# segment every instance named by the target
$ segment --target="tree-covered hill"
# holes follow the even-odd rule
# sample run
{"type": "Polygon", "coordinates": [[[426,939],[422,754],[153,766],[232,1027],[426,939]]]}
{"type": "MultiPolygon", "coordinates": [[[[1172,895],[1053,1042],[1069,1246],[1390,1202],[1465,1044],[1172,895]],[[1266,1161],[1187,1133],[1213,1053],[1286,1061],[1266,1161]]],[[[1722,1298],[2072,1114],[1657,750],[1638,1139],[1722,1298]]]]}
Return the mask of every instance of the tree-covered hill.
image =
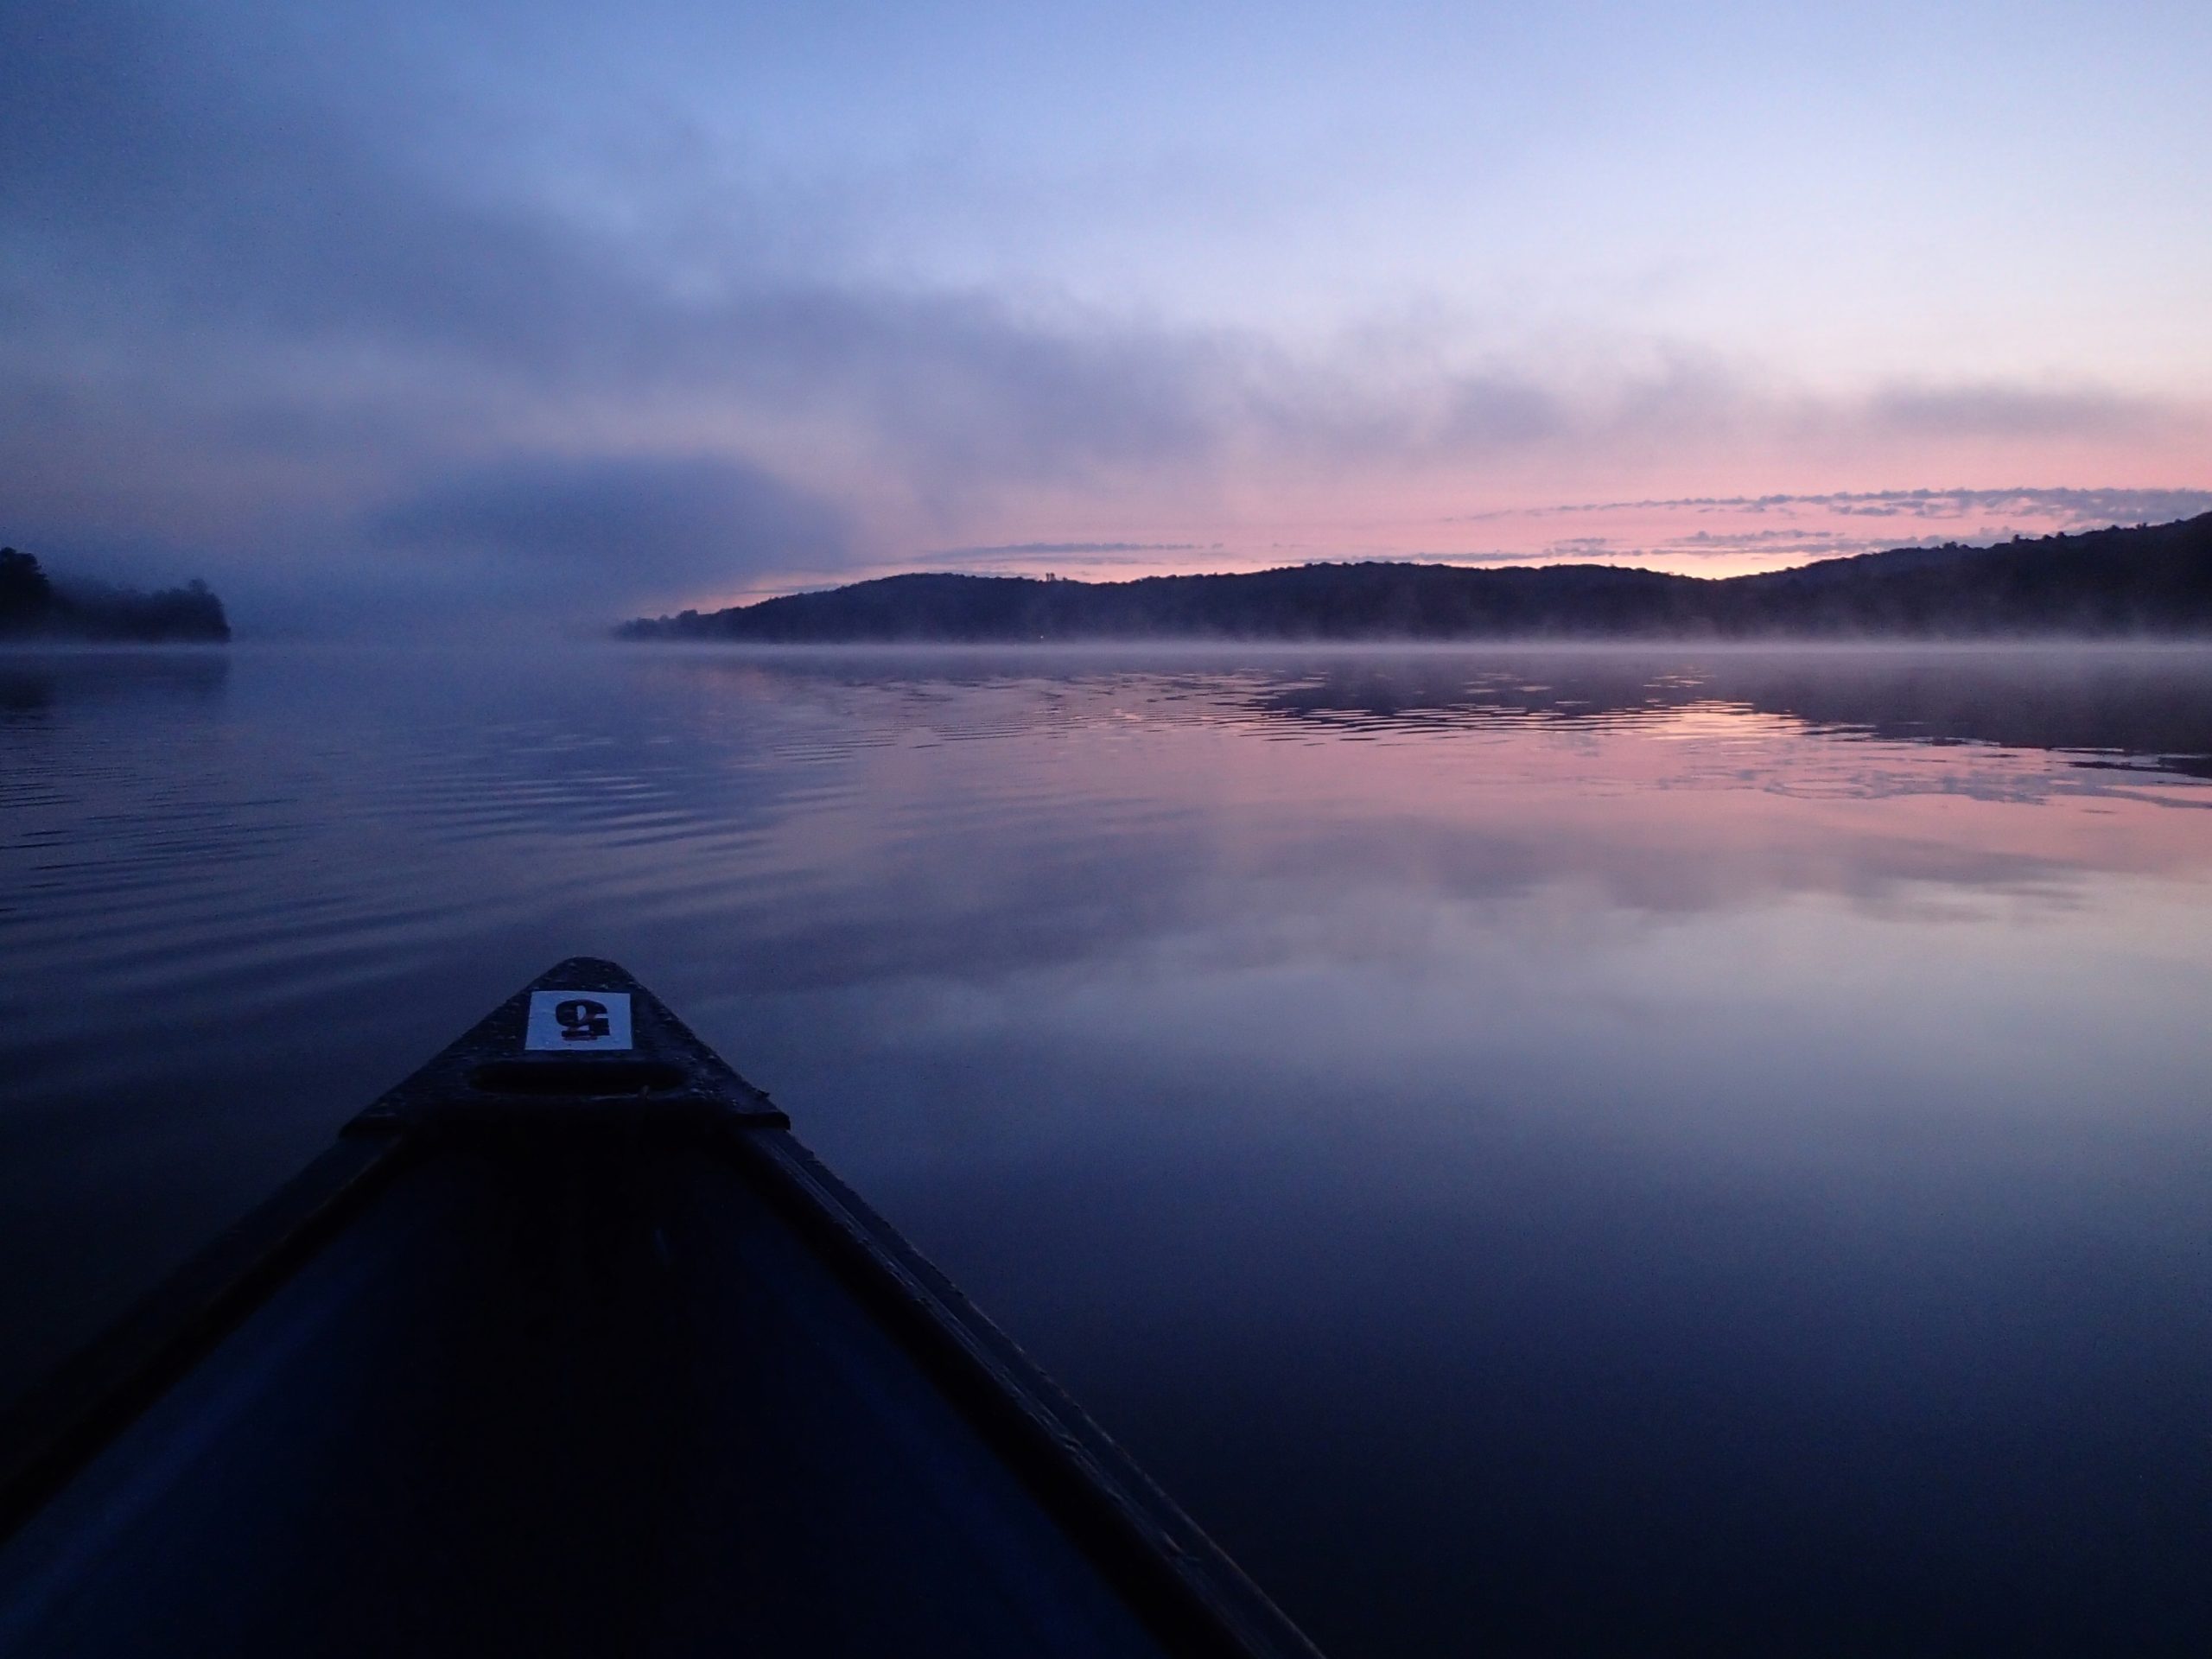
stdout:
{"type": "Polygon", "coordinates": [[[2165,525],[2111,529],[1978,547],[1909,548],[1821,562],[1785,572],[1713,580],[1598,564],[1474,569],[1412,563],[1319,563],[1248,574],[1153,577],[1109,583],[944,574],[903,575],[715,612],[633,620],[617,630],[626,639],[786,643],[1008,642],[1148,638],[1338,640],[1662,638],[2110,636],[2212,633],[2212,513],[2165,525]]]}

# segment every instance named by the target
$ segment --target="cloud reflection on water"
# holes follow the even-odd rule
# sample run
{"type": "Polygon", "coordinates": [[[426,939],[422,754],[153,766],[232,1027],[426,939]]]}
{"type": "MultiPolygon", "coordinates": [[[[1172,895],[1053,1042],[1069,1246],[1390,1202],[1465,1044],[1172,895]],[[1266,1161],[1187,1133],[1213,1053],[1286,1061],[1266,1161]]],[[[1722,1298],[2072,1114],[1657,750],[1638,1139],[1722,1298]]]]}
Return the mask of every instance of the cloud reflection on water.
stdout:
{"type": "Polygon", "coordinates": [[[4,1357],[22,1366],[262,1191],[360,1101],[529,973],[581,949],[624,959],[794,1113],[804,1134],[1037,1353],[1324,1639],[1351,1653],[1433,1653],[1470,1633],[1540,1649],[1790,1646],[1815,1630],[1862,1651],[1938,1651],[1956,1628],[2007,1637],[2198,1635],[2209,1360],[2212,936],[2212,655],[2184,652],[929,653],[588,652],[552,658],[239,650],[219,685],[109,695],[68,666],[0,723],[0,950],[36,969],[0,984],[0,1254],[59,1265],[0,1288],[4,1357]]]}

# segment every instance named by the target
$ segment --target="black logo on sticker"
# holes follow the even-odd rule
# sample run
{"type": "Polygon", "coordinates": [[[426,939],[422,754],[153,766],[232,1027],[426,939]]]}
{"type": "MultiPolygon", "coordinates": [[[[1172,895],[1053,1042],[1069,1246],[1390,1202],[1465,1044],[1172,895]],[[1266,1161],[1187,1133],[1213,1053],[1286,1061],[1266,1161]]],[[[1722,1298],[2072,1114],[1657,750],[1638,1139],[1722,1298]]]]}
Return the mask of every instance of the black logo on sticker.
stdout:
{"type": "Polygon", "coordinates": [[[582,999],[574,999],[557,1003],[554,1012],[565,1041],[580,1042],[607,1039],[612,1034],[607,1006],[600,1002],[582,999]]]}

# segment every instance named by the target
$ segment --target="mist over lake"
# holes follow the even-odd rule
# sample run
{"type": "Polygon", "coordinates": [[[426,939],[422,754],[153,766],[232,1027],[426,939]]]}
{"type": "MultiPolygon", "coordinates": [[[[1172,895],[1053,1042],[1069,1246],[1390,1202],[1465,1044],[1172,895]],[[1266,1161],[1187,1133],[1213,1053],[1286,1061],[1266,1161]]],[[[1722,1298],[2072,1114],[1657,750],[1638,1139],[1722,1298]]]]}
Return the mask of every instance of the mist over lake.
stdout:
{"type": "Polygon", "coordinates": [[[0,1392],[24,1384],[323,1145],[340,1122],[533,973],[578,952],[620,960],[791,1114],[796,1130],[1061,1381],[1330,1653],[2202,1651],[2212,1639],[2212,649],[2119,648],[760,651],[613,646],[534,654],[242,645],[227,652],[10,652],[0,660],[0,1392]]]}

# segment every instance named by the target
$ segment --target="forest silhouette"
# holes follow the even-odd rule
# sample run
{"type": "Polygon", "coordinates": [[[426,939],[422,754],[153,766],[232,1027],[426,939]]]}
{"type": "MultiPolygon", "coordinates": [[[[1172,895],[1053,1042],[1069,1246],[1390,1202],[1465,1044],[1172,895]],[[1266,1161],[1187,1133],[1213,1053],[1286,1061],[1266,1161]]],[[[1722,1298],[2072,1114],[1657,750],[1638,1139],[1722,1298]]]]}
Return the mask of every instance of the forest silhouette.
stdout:
{"type": "Polygon", "coordinates": [[[35,556],[10,547],[0,548],[0,640],[19,641],[52,639],[118,642],[225,642],[232,634],[220,600],[197,579],[179,588],[147,591],[83,581],[57,583],[47,574],[35,556]]]}
{"type": "Polygon", "coordinates": [[[1508,639],[1931,638],[2174,636],[2212,632],[2212,513],[2160,526],[2120,527],[1980,546],[1906,547],[1761,574],[1713,580],[1595,563],[1483,569],[1415,563],[1316,563],[1248,574],[1154,576],[1119,583],[951,574],[903,575],[718,611],[632,620],[616,631],[628,639],[779,643],[1021,642],[1151,638],[1381,641],[1508,639]]]}

